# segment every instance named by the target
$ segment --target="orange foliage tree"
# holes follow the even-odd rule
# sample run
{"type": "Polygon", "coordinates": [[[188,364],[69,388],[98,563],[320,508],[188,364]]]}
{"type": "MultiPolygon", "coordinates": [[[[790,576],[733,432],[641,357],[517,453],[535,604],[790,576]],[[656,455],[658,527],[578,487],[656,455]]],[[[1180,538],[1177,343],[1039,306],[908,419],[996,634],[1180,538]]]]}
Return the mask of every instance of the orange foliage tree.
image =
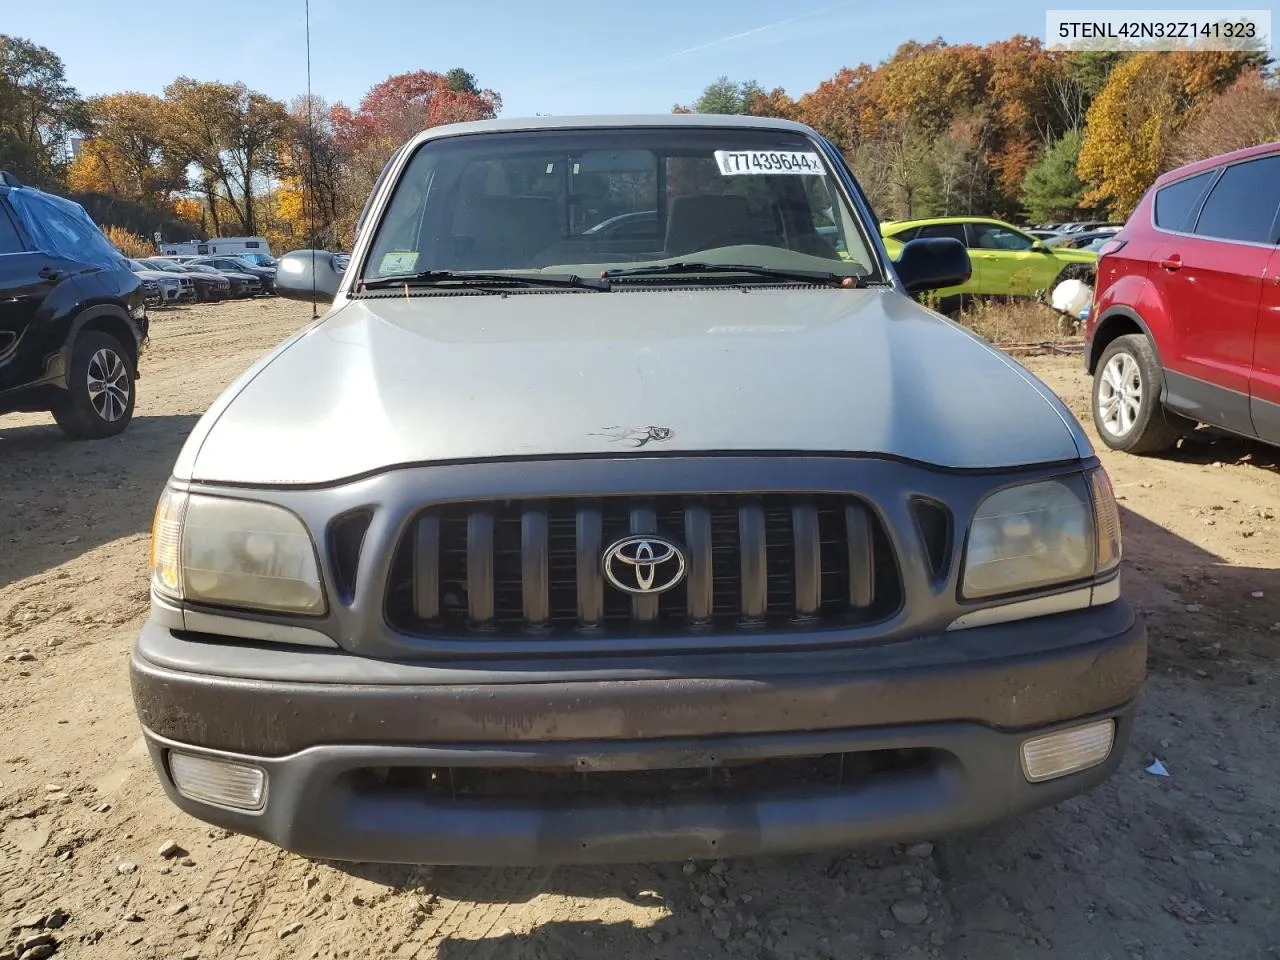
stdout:
{"type": "Polygon", "coordinates": [[[1280,88],[1266,84],[1260,70],[1249,70],[1218,96],[1204,105],[1175,138],[1172,150],[1172,161],[1179,164],[1187,163],[1258,144],[1280,141],[1280,88]]]}
{"type": "Polygon", "coordinates": [[[1258,62],[1257,55],[1232,52],[1144,52],[1133,55],[1116,67],[1088,111],[1085,140],[1077,164],[1078,177],[1092,188],[1084,201],[1106,206],[1115,217],[1126,217],[1156,177],[1175,162],[1175,141],[1180,130],[1200,116],[1215,96],[1258,62]]]}

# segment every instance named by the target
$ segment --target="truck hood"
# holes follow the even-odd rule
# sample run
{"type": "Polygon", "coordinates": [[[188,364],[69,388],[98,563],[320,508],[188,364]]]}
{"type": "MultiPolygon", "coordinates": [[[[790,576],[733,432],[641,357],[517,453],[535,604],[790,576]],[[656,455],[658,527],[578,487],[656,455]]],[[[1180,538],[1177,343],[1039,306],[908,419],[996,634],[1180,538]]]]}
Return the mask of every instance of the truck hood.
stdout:
{"type": "Polygon", "coordinates": [[[226,391],[197,425],[180,456],[174,475],[181,479],[257,485],[324,484],[400,465],[493,458],[722,452],[887,455],[950,468],[991,468],[1073,460],[1092,452],[1075,419],[1046,387],[1016,363],[960,327],[889,289],[745,288],[610,292],[522,292],[509,295],[390,296],[348,301],[268,354],[226,391]]]}

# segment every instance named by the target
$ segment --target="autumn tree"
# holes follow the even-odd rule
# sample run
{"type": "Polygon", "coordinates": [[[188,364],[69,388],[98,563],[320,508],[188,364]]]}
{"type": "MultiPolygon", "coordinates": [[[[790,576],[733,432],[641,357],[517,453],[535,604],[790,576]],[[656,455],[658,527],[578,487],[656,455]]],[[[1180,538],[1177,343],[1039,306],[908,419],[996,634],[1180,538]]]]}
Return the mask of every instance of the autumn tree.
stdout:
{"type": "Polygon", "coordinates": [[[199,200],[191,197],[180,197],[173,201],[173,213],[177,219],[186,223],[197,226],[203,226],[204,210],[199,200]]]}
{"type": "Polygon", "coordinates": [[[61,183],[68,160],[67,144],[71,132],[83,130],[86,122],[82,101],[73,87],[66,82],[64,65],[58,56],[46,48],[20,38],[0,34],[0,168],[10,171],[24,181],[39,186],[58,187],[61,183]]]}
{"type": "Polygon", "coordinates": [[[944,131],[957,116],[971,111],[984,102],[991,69],[990,62],[982,48],[969,44],[951,46],[940,38],[926,43],[911,41],[903,44],[871,74],[862,89],[863,96],[869,101],[860,118],[864,133],[872,133],[877,125],[884,122],[892,123],[909,119],[923,130],[934,132],[944,131]]]}
{"type": "Polygon", "coordinates": [[[1205,104],[1175,138],[1171,152],[1171,162],[1181,165],[1246,147],[1280,140],[1280,87],[1267,85],[1260,70],[1249,70],[1223,92],[1205,104]]]}
{"type": "Polygon", "coordinates": [[[344,205],[343,188],[344,166],[347,158],[336,142],[332,108],[321,98],[313,97],[309,103],[305,96],[294,99],[289,108],[289,131],[284,139],[279,166],[279,180],[273,195],[272,220],[281,233],[280,240],[291,245],[325,247],[338,243],[344,205]]]}
{"type": "Polygon", "coordinates": [[[138,93],[121,93],[89,99],[85,104],[91,136],[83,142],[79,157],[72,164],[68,177],[70,189],[87,192],[107,192],[131,198],[160,209],[171,209],[174,197],[187,189],[186,165],[166,147],[164,133],[167,123],[167,105],[160,97],[138,93]]]}
{"type": "Polygon", "coordinates": [[[204,208],[211,220],[212,234],[221,234],[220,190],[229,189],[230,175],[224,159],[224,146],[227,140],[223,115],[224,107],[234,96],[234,89],[225,84],[200,82],[186,78],[180,78],[165,88],[165,97],[169,107],[165,132],[166,144],[172,153],[197,170],[196,185],[204,201],[204,208]]]}
{"type": "Polygon", "coordinates": [[[1182,128],[1199,116],[1202,106],[1234,81],[1238,76],[1258,63],[1258,55],[1229,52],[1144,52],[1132,55],[1115,68],[1088,111],[1086,133],[1076,169],[1079,176],[1090,188],[1083,202],[1108,208],[1113,217],[1126,217],[1158,175],[1173,164],[1175,139],[1182,128]]]}
{"type": "Polygon", "coordinates": [[[327,112],[337,167],[335,174],[334,234],[343,242],[349,242],[356,218],[377,177],[395,149],[421,130],[448,123],[491,119],[501,109],[502,99],[496,91],[480,87],[474,76],[460,67],[444,74],[424,70],[392,76],[371,88],[354,111],[338,103],[327,112]]]}
{"type": "Polygon", "coordinates": [[[78,155],[69,164],[66,180],[70,191],[79,192],[122,195],[125,188],[123,182],[116,178],[120,165],[103,143],[92,138],[82,142],[78,155]]]}
{"type": "Polygon", "coordinates": [[[494,90],[477,90],[475,78],[459,67],[447,74],[423,70],[391,76],[369,90],[349,119],[345,135],[351,141],[388,141],[397,146],[421,130],[447,123],[493,118],[501,107],[501,98],[494,90]]]}
{"type": "Polygon", "coordinates": [[[992,120],[992,148],[988,159],[996,177],[996,189],[1003,198],[1015,198],[1021,189],[1025,176],[1042,148],[1074,126],[1070,118],[1055,110],[1058,79],[1069,61],[1062,54],[1046,51],[1037,38],[1016,36],[1008,40],[991,43],[984,50],[991,64],[986,95],[992,120]]]}
{"type": "Polygon", "coordinates": [[[239,83],[202,82],[182,77],[165,88],[168,122],[165,130],[168,150],[176,158],[198,169],[199,186],[212,220],[214,233],[219,233],[227,212],[237,221],[239,230],[250,235],[257,234],[256,194],[264,177],[277,172],[282,142],[290,125],[284,105],[239,83]]]}
{"type": "Polygon", "coordinates": [[[898,217],[964,212],[986,203],[993,174],[986,158],[993,145],[993,122],[984,102],[991,75],[990,58],[978,46],[950,46],[939,39],[927,43],[907,42],[876,68],[866,64],[842,70],[799,99],[793,115],[821,132],[840,148],[880,213],[898,217]]]}
{"type": "Polygon", "coordinates": [[[815,90],[805,93],[799,100],[796,107],[796,118],[816,129],[829,139],[847,155],[856,151],[863,138],[862,117],[865,110],[874,110],[871,96],[864,94],[864,88],[875,70],[870,65],[863,64],[856,68],[842,68],[831,78],[818,84],[815,90]]]}

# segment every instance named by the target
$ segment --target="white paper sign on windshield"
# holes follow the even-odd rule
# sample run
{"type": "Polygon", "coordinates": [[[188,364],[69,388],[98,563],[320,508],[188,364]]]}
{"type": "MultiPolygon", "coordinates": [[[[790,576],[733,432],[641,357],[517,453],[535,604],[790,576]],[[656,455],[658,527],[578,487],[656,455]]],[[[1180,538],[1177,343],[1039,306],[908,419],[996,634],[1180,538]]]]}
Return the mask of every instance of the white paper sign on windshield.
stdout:
{"type": "Polygon", "coordinates": [[[713,154],[723,176],[743,175],[827,175],[818,153],[799,151],[742,151],[718,150],[713,154]]]}

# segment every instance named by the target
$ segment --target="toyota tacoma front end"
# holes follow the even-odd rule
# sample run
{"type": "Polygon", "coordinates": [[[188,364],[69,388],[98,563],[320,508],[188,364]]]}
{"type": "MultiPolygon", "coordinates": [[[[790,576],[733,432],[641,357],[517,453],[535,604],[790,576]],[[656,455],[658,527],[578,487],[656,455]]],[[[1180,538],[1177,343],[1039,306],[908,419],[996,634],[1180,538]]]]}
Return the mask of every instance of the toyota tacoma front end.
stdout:
{"type": "Polygon", "coordinates": [[[783,121],[703,116],[483,122],[432,129],[396,152],[368,203],[348,270],[318,250],[292,253],[279,264],[281,293],[332,298],[333,309],[250,369],[207,412],[184,448],[155,515],[151,613],[130,660],[136,705],[158,774],[171,799],[195,816],[313,857],[369,861],[500,864],[675,859],[789,852],[928,837],[981,826],[1096,786],[1118,766],[1145,674],[1145,631],[1119,592],[1119,514],[1106,477],[1072,414],[1023,368],[907,295],[963,280],[968,259],[955,241],[914,241],[889,262],[862,194],[835,149],[807,127],[783,121]]]}

